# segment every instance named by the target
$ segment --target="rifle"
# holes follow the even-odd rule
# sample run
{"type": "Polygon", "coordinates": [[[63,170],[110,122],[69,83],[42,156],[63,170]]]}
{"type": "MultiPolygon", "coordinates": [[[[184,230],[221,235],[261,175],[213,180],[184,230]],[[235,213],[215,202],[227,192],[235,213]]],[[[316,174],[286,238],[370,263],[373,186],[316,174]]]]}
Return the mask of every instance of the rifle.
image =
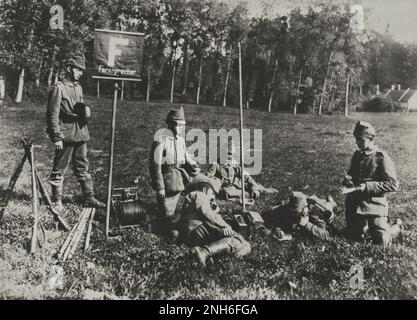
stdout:
{"type": "Polygon", "coordinates": [[[0,201],[0,221],[1,223],[4,213],[5,209],[7,206],[12,194],[14,188],[18,178],[22,172],[23,166],[27,159],[27,153],[25,153],[21,161],[12,176],[9,182],[5,195],[0,201]]]}
{"type": "Polygon", "coordinates": [[[30,253],[34,253],[36,250],[36,248],[38,240],[38,232],[37,234],[39,221],[38,212],[38,202],[37,183],[35,175],[35,169],[33,149],[33,144],[31,143],[26,150],[29,161],[31,165],[31,171],[32,193],[32,206],[34,217],[34,222],[32,231],[32,235],[30,249],[30,253]]]}
{"type": "MultiPolygon", "coordinates": [[[[37,172],[36,168],[35,167],[34,172],[35,176],[39,186],[39,190],[44,201],[47,209],[54,217],[56,221],[58,221],[65,230],[69,232],[70,228],[68,224],[56,209],[53,208],[52,203],[49,196],[46,191],[42,182],[37,172]]],[[[21,141],[25,150],[25,154],[27,159],[28,159],[30,164],[32,165],[31,160],[32,159],[28,156],[30,151],[29,142],[23,139],[21,139],[21,141]]]]}

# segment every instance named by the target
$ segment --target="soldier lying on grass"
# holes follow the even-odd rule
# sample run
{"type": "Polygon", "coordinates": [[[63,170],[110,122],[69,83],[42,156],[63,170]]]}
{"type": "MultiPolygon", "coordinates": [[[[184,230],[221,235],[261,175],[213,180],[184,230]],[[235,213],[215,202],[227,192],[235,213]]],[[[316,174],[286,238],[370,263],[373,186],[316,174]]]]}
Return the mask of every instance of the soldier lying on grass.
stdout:
{"type": "Polygon", "coordinates": [[[209,178],[203,175],[198,175],[192,180],[188,186],[185,201],[183,205],[181,218],[178,223],[179,235],[182,240],[188,245],[193,247],[192,252],[199,263],[205,266],[207,259],[213,256],[224,253],[231,254],[237,257],[241,257],[249,253],[251,248],[248,242],[238,233],[232,230],[231,226],[225,222],[219,213],[219,208],[216,203],[215,198],[215,194],[219,192],[221,181],[215,178],[209,178]]]}
{"type": "Polygon", "coordinates": [[[377,147],[374,143],[376,132],[370,123],[362,121],[358,121],[353,132],[359,150],[355,151],[353,155],[348,173],[343,182],[344,186],[351,189],[346,191],[347,195],[346,200],[346,235],[354,240],[362,240],[366,234],[369,234],[374,241],[381,244],[385,247],[390,246],[393,240],[401,231],[402,222],[398,218],[391,227],[388,223],[388,203],[385,197],[385,193],[399,190],[399,182],[397,178],[395,167],[393,162],[387,153],[377,147]]]}
{"type": "Polygon", "coordinates": [[[301,232],[308,235],[312,235],[322,240],[328,240],[331,238],[327,227],[334,221],[334,211],[336,204],[330,195],[327,201],[321,199],[315,196],[307,197],[303,192],[293,192],[289,200],[282,205],[274,208],[273,219],[272,224],[275,228],[273,233],[278,234],[281,229],[285,234],[280,235],[286,239],[292,239],[289,235],[297,232],[301,232]]]}
{"type": "MultiPolygon", "coordinates": [[[[220,199],[241,198],[241,167],[238,161],[234,159],[235,149],[233,141],[229,139],[228,146],[228,159],[223,163],[219,160],[212,164],[210,164],[207,170],[206,175],[210,177],[216,177],[222,181],[222,185],[219,194],[220,199]]],[[[245,189],[247,192],[247,198],[257,199],[263,193],[269,194],[278,193],[278,190],[273,188],[266,188],[257,182],[246,172],[244,172],[245,189]]]]}

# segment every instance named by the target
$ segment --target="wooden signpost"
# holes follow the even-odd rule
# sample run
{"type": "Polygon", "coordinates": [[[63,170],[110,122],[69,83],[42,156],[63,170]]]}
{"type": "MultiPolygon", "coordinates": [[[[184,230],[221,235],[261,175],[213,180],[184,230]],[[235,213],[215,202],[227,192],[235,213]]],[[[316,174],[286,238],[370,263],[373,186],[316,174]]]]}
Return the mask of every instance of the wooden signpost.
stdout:
{"type": "Polygon", "coordinates": [[[96,79],[106,79],[114,81],[113,103],[112,110],[111,135],[110,144],[109,167],[109,172],[107,194],[106,221],[105,232],[107,240],[109,232],[111,200],[114,151],[114,145],[116,121],[117,98],[119,89],[118,81],[142,81],[141,76],[141,67],[144,43],[144,34],[131,32],[95,29],[95,33],[93,66],[94,70],[92,77],[96,79]]]}

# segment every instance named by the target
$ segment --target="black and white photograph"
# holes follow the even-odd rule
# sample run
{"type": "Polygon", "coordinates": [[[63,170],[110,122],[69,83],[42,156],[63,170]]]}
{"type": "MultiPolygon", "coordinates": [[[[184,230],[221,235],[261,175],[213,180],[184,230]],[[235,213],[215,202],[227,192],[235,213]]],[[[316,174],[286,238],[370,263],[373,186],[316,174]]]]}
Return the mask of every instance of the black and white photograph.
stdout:
{"type": "Polygon", "coordinates": [[[417,288],[417,0],[0,0],[0,300],[116,300],[155,301],[146,308],[157,317],[189,318],[233,315],[243,319],[265,314],[261,301],[316,300],[416,300],[417,288]]]}

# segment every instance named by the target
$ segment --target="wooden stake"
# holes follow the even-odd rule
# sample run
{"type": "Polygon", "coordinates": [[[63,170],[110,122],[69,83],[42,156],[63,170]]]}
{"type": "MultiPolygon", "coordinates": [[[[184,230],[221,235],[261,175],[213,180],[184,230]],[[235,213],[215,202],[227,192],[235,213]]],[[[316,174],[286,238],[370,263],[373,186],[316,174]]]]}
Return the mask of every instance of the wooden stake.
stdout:
{"type": "Polygon", "coordinates": [[[90,215],[91,211],[92,208],[84,208],[82,212],[82,216],[80,220],[76,225],[74,234],[70,241],[65,249],[65,251],[62,257],[62,260],[65,261],[69,258],[71,258],[74,251],[78,244],[80,238],[85,227],[87,220],[90,215]]]}
{"type": "Polygon", "coordinates": [[[77,223],[74,225],[64,242],[60,249],[58,253],[58,257],[59,259],[62,258],[62,257],[73,237],[77,228],[79,222],[82,218],[84,213],[86,212],[82,211],[81,211],[80,215],[79,215],[77,223]]]}
{"type": "Polygon", "coordinates": [[[170,102],[171,103],[173,103],[174,94],[175,82],[176,63],[176,52],[177,48],[176,46],[174,50],[173,61],[172,76],[171,85],[170,102]]]}
{"type": "Polygon", "coordinates": [[[88,219],[91,215],[94,209],[95,208],[87,208],[87,212],[85,216],[85,218],[80,224],[79,230],[76,235],[74,239],[75,239],[71,248],[70,249],[68,257],[68,259],[71,259],[75,252],[81,239],[87,224],[88,219]]]}
{"type": "Polygon", "coordinates": [[[91,213],[90,216],[90,220],[89,220],[87,232],[85,241],[84,250],[85,251],[87,251],[89,248],[91,235],[92,229],[92,225],[94,218],[94,217],[96,210],[97,209],[93,208],[91,213]]]}
{"type": "Polygon", "coordinates": [[[31,244],[30,253],[32,253],[36,252],[37,243],[38,239],[37,231],[38,227],[38,202],[37,183],[35,173],[35,165],[34,158],[33,145],[30,146],[31,167],[31,171],[32,193],[32,208],[34,216],[34,220],[32,232],[31,244]]]}
{"type": "Polygon", "coordinates": [[[118,90],[118,86],[117,82],[114,82],[113,106],[112,111],[111,137],[110,145],[109,168],[108,186],[107,193],[106,217],[105,231],[106,239],[108,239],[109,228],[110,214],[110,210],[112,187],[113,163],[114,159],[114,144],[115,136],[116,116],[117,100],[118,90]]]}
{"type": "Polygon", "coordinates": [[[203,60],[202,56],[200,60],[199,77],[198,84],[197,95],[196,102],[197,106],[199,104],[200,96],[201,83],[202,77],[203,60]]]}
{"type": "Polygon", "coordinates": [[[232,52],[232,45],[230,45],[229,54],[229,56],[227,70],[225,82],[224,94],[223,101],[223,107],[226,107],[227,97],[227,90],[229,78],[231,64],[232,52]]]}
{"type": "Polygon", "coordinates": [[[242,95],[243,97],[242,90],[242,73],[241,52],[241,44],[239,40],[238,44],[239,54],[239,86],[240,108],[240,149],[241,171],[241,176],[242,198],[242,212],[245,212],[245,194],[244,173],[244,156],[243,135],[243,100],[242,95]]]}

